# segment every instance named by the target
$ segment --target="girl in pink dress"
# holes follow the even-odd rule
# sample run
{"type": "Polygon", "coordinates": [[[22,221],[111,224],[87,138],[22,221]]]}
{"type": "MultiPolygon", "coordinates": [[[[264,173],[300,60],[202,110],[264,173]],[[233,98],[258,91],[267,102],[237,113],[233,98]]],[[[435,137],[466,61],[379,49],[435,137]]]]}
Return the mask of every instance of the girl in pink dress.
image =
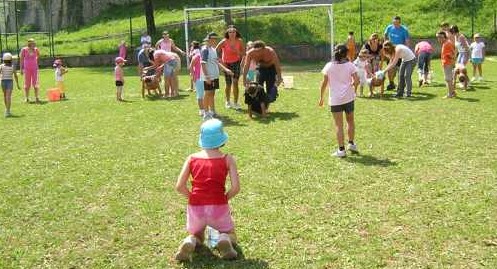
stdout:
{"type": "Polygon", "coordinates": [[[38,65],[39,51],[36,47],[34,39],[30,38],[28,42],[27,46],[21,49],[20,54],[20,71],[21,75],[24,75],[24,83],[25,101],[29,103],[29,91],[32,86],[34,88],[36,101],[38,103],[40,102],[39,97],[38,65]]]}

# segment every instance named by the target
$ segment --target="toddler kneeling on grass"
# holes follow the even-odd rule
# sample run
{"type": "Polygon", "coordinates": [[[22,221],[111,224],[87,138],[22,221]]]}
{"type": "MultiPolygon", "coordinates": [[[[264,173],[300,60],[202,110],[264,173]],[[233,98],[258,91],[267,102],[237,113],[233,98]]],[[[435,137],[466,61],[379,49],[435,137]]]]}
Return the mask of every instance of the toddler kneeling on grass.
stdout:
{"type": "Polygon", "coordinates": [[[236,163],[233,157],[220,151],[221,147],[226,143],[228,136],[223,130],[223,123],[217,119],[209,119],[201,125],[199,144],[202,150],[187,157],[176,183],[176,190],[188,199],[186,228],[189,234],[183,241],[175,255],[175,259],[179,261],[190,261],[197,245],[202,244],[205,238],[205,230],[207,225],[220,232],[219,239],[216,247],[222,259],[235,259],[238,254],[233,246],[236,242],[236,238],[233,221],[228,203],[240,190],[239,181],[236,163]],[[226,192],[225,183],[228,173],[230,177],[231,188],[226,192]],[[188,189],[187,184],[191,174],[191,189],[188,189]]]}

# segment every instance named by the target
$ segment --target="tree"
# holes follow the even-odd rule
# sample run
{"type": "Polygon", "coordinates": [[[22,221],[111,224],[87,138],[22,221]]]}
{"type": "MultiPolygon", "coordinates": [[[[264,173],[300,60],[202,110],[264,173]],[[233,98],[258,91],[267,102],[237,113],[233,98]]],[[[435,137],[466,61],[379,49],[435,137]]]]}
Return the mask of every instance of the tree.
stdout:
{"type": "Polygon", "coordinates": [[[156,30],[154,18],[154,9],[152,0],[143,0],[145,12],[146,21],[147,27],[147,31],[149,35],[153,36],[156,34],[156,30]]]}

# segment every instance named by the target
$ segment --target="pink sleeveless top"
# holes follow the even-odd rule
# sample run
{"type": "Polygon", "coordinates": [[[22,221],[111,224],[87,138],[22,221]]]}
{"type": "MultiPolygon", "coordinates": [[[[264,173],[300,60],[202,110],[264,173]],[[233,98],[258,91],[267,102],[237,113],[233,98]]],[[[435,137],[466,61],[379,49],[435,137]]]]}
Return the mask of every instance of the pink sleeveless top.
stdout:
{"type": "Polygon", "coordinates": [[[222,60],[223,62],[228,64],[237,62],[241,60],[241,56],[237,53],[242,50],[242,44],[240,40],[238,39],[236,40],[234,45],[231,45],[229,40],[225,38],[225,41],[222,47],[222,60]]]}
{"type": "Polygon", "coordinates": [[[23,68],[26,70],[37,70],[38,68],[38,53],[39,53],[37,48],[34,48],[34,49],[32,53],[29,53],[29,49],[26,47],[25,47],[21,50],[21,54],[23,58],[23,68]]]}
{"type": "Polygon", "coordinates": [[[192,190],[189,199],[189,205],[212,205],[227,204],[228,202],[225,192],[225,183],[228,172],[227,159],[226,161],[226,155],[222,157],[206,159],[202,158],[191,157],[189,164],[190,172],[192,176],[192,190]]]}
{"type": "Polygon", "coordinates": [[[161,42],[159,44],[159,48],[160,50],[164,50],[170,52],[171,52],[172,48],[172,43],[170,39],[169,40],[161,39],[161,42]]]}

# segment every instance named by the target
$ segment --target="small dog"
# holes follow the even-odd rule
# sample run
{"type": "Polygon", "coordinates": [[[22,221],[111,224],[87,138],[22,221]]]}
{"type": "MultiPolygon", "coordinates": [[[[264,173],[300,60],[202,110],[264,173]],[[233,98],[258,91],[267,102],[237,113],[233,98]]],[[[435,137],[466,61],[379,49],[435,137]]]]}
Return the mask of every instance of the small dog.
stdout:
{"type": "Polygon", "coordinates": [[[248,114],[249,118],[253,118],[252,113],[253,112],[260,114],[263,118],[267,117],[268,97],[262,86],[255,82],[251,82],[245,91],[245,103],[248,107],[248,114]]]}
{"type": "Polygon", "coordinates": [[[381,78],[379,78],[375,76],[372,77],[368,79],[368,83],[370,88],[370,97],[373,97],[375,87],[380,87],[379,97],[382,98],[384,93],[384,85],[385,77],[381,78]]]}
{"type": "Polygon", "coordinates": [[[146,97],[145,96],[145,88],[147,91],[149,96],[150,96],[152,91],[155,92],[155,95],[160,96],[162,96],[162,93],[160,85],[161,80],[161,76],[157,76],[154,69],[149,69],[148,72],[144,72],[142,76],[142,98],[146,97]]]}

